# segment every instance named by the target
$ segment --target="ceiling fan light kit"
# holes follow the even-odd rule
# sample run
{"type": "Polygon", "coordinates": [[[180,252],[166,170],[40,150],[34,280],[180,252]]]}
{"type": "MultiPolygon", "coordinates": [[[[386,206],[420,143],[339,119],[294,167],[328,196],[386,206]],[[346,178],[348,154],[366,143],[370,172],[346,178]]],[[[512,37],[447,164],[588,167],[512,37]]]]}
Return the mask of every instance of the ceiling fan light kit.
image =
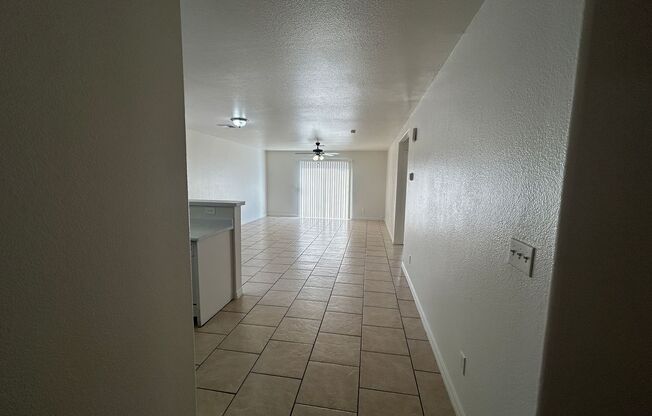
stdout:
{"type": "Polygon", "coordinates": [[[318,140],[315,144],[316,146],[317,147],[310,152],[297,152],[294,154],[308,154],[313,155],[312,160],[315,161],[319,161],[324,160],[325,156],[329,157],[338,155],[340,153],[325,153],[323,149],[320,148],[321,144],[318,140]]]}

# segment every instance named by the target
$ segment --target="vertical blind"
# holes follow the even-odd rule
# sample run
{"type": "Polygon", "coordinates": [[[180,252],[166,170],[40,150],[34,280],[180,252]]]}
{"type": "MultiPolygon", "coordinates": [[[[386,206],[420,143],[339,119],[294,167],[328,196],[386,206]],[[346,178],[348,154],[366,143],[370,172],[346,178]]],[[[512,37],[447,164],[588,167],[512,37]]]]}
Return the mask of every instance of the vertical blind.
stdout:
{"type": "Polygon", "coordinates": [[[335,160],[327,161],[300,161],[300,216],[307,218],[349,219],[350,207],[350,161],[335,160]]]}

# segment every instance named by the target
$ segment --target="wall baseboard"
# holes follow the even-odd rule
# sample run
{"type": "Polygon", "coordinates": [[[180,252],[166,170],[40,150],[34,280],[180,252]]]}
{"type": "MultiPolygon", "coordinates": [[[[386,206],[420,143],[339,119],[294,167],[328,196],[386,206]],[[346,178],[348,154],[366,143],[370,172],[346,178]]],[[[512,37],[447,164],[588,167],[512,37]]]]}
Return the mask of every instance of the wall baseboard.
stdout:
{"type": "Polygon", "coordinates": [[[298,215],[297,214],[279,213],[267,213],[267,215],[265,216],[272,217],[298,217],[298,215]]]}
{"type": "Polygon", "coordinates": [[[266,217],[267,215],[268,214],[264,214],[261,216],[257,217],[253,219],[251,219],[245,222],[246,221],[241,222],[241,225],[244,225],[261,219],[266,217]]]}
{"type": "MultiPolygon", "coordinates": [[[[296,214],[278,213],[267,213],[267,215],[265,216],[272,217],[291,217],[295,218],[300,217],[296,214]]],[[[384,218],[378,217],[352,217],[351,220],[358,220],[377,221],[384,221],[384,218]]]]}
{"type": "Polygon", "coordinates": [[[435,338],[420,301],[416,293],[415,289],[403,262],[401,262],[401,268],[405,276],[411,291],[418,311],[435,357],[444,383],[454,409],[457,416],[466,416],[450,376],[435,338]]]}

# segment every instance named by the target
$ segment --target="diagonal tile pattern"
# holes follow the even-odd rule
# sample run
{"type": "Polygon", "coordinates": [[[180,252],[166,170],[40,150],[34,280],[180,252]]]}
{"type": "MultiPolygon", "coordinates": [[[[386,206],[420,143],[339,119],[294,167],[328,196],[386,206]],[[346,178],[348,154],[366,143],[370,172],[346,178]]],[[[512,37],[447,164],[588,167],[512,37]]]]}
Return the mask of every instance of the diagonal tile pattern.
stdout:
{"type": "Polygon", "coordinates": [[[450,416],[454,414],[407,282],[400,269],[402,246],[392,246],[382,222],[280,218],[268,217],[242,226],[243,297],[233,301],[201,328],[196,328],[197,399],[198,414],[225,415],[315,416],[322,415],[417,415],[450,416]]]}

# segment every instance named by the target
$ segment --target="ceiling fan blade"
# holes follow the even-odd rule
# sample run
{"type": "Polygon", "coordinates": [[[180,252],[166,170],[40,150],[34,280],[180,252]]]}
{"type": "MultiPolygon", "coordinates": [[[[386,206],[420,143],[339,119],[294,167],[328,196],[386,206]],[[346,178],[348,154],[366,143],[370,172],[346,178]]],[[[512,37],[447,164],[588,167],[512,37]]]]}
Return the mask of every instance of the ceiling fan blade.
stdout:
{"type": "Polygon", "coordinates": [[[339,155],[339,153],[324,153],[325,156],[332,156],[339,155]]]}
{"type": "Polygon", "coordinates": [[[315,153],[311,152],[296,152],[293,154],[307,154],[312,155],[315,153]]]}
{"type": "Polygon", "coordinates": [[[217,126],[227,128],[236,128],[236,126],[229,124],[217,124],[217,126]]]}

